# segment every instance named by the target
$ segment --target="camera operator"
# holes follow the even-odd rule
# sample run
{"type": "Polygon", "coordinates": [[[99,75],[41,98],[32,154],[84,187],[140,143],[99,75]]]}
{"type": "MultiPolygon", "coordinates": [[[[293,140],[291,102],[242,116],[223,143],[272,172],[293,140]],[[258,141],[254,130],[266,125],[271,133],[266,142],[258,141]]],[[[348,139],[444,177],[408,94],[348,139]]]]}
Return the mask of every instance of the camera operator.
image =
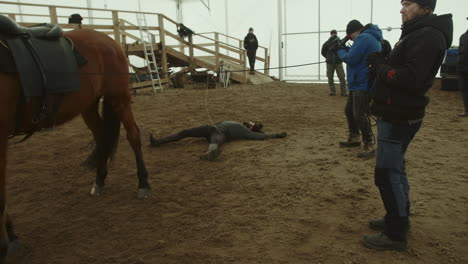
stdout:
{"type": "Polygon", "coordinates": [[[336,42],[333,48],[337,50],[338,55],[347,65],[347,79],[349,90],[350,91],[345,109],[349,131],[348,140],[340,142],[340,146],[345,147],[359,147],[361,143],[361,136],[364,144],[364,148],[362,152],[358,153],[358,158],[369,158],[373,156],[375,152],[374,147],[374,140],[368,116],[369,108],[369,99],[368,66],[366,63],[366,58],[368,54],[381,51],[382,31],[375,25],[369,24],[364,27],[358,20],[353,20],[348,23],[346,30],[347,37],[344,41],[336,42]],[[343,45],[347,39],[353,40],[353,44],[349,49],[343,45]]]}

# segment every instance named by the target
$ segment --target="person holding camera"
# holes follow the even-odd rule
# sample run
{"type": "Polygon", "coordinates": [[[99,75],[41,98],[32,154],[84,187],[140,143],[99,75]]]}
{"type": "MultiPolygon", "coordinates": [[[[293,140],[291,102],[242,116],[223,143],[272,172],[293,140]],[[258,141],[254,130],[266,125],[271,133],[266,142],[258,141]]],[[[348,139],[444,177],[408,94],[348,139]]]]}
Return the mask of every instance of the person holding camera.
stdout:
{"type": "Polygon", "coordinates": [[[402,31],[400,39],[386,60],[380,53],[370,54],[367,59],[371,74],[375,79],[375,86],[371,111],[377,118],[378,140],[375,169],[375,183],[379,190],[386,212],[384,218],[370,220],[369,224],[371,228],[383,232],[378,234],[364,235],[363,242],[366,247],[377,250],[405,250],[407,246],[407,235],[409,227],[410,202],[409,197],[410,188],[405,166],[405,154],[410,143],[420,129],[429,99],[425,95],[432,86],[436,75],[442,63],[447,49],[451,46],[453,33],[453,24],[451,14],[438,16],[433,14],[436,4],[436,0],[401,0],[402,31]]]}
{"type": "Polygon", "coordinates": [[[368,71],[368,66],[366,63],[366,58],[368,54],[381,51],[382,32],[377,25],[369,24],[364,27],[358,20],[353,20],[348,23],[346,30],[347,36],[343,41],[337,41],[332,48],[336,50],[338,55],[347,65],[347,79],[349,91],[350,91],[345,109],[345,114],[347,119],[349,131],[348,140],[340,142],[340,146],[345,147],[359,147],[361,144],[361,137],[364,144],[362,152],[358,153],[358,158],[369,158],[373,156],[375,152],[374,147],[374,140],[368,115],[370,99],[369,94],[368,71]],[[353,40],[353,45],[348,48],[343,45],[350,39],[353,40]]]}

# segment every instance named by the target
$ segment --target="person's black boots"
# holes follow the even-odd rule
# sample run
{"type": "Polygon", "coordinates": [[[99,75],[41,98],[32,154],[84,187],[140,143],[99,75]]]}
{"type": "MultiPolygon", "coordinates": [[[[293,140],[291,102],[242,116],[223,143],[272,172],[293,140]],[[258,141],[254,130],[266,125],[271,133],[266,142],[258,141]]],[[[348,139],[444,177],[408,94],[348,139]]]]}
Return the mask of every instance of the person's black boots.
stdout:
{"type": "Polygon", "coordinates": [[[343,141],[339,142],[339,145],[342,147],[359,147],[361,143],[360,135],[358,134],[350,134],[347,140],[348,141],[343,141]]]}
{"type": "MultiPolygon", "coordinates": [[[[380,218],[378,219],[370,219],[368,223],[370,228],[376,231],[384,231],[385,229],[385,222],[384,218],[380,218]]],[[[408,230],[410,230],[411,225],[409,220],[408,225],[408,230]]]]}
{"type": "Polygon", "coordinates": [[[149,136],[150,145],[154,147],[160,146],[161,144],[153,135],[151,132],[149,136]]]}
{"type": "Polygon", "coordinates": [[[406,250],[407,246],[407,242],[405,241],[399,241],[390,239],[388,236],[382,233],[377,234],[365,235],[363,237],[363,243],[365,247],[376,250],[380,251],[387,250],[391,250],[402,251],[406,250]]]}
{"type": "Polygon", "coordinates": [[[383,219],[372,219],[370,220],[369,221],[369,227],[374,230],[379,231],[384,231],[385,227],[385,220],[383,219]]]}
{"type": "Polygon", "coordinates": [[[363,151],[357,154],[357,157],[363,159],[367,159],[371,158],[375,156],[375,150],[374,143],[372,142],[365,142],[364,144],[363,151]]]}
{"type": "Polygon", "coordinates": [[[210,144],[207,152],[200,157],[201,160],[205,160],[212,161],[216,159],[220,154],[221,152],[220,148],[218,144],[210,144]]]}

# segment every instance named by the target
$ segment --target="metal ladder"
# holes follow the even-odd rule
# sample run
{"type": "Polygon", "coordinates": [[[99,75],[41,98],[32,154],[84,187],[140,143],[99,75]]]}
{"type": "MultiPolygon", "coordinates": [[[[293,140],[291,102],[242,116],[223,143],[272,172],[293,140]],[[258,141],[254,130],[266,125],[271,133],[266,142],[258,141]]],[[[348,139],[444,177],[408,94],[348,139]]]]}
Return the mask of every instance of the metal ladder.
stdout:
{"type": "Polygon", "coordinates": [[[144,50],[144,54],[151,83],[154,92],[156,95],[157,90],[163,91],[156,61],[156,57],[154,53],[154,46],[155,42],[154,39],[154,35],[151,34],[147,25],[146,15],[139,12],[136,13],[139,31],[144,50]],[[158,78],[154,80],[153,75],[155,73],[158,78]],[[155,84],[157,81],[157,85],[155,84]]]}

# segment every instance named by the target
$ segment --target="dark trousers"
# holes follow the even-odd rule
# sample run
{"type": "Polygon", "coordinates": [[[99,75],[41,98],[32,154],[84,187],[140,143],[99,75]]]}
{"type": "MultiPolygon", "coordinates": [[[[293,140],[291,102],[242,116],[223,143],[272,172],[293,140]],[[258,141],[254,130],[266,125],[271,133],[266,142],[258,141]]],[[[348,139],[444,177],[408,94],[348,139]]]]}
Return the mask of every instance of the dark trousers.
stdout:
{"type": "Polygon", "coordinates": [[[462,90],[464,106],[464,112],[467,113],[468,113],[468,77],[466,77],[462,79],[462,90]]]}
{"type": "Polygon", "coordinates": [[[345,114],[347,118],[348,126],[350,134],[362,134],[362,139],[364,143],[373,143],[373,139],[372,132],[368,116],[369,108],[369,91],[350,91],[345,109],[345,114]]]}
{"type": "Polygon", "coordinates": [[[190,137],[201,138],[206,138],[210,144],[217,144],[221,145],[225,140],[225,136],[217,130],[214,126],[210,125],[202,126],[184,130],[181,131],[176,134],[160,139],[159,138],[159,143],[162,144],[178,141],[182,139],[190,137]]]}
{"type": "Polygon", "coordinates": [[[249,61],[249,63],[251,71],[255,70],[256,51],[258,50],[255,49],[249,49],[251,50],[247,50],[247,54],[249,61]]]}
{"type": "Polygon", "coordinates": [[[396,123],[380,120],[377,121],[378,133],[378,137],[375,172],[375,183],[379,190],[386,211],[385,220],[385,228],[384,233],[391,239],[405,242],[409,225],[409,217],[410,209],[409,192],[410,188],[406,172],[405,161],[405,153],[410,143],[421,127],[422,121],[418,121],[410,124],[409,122],[400,122],[396,123]]]}

